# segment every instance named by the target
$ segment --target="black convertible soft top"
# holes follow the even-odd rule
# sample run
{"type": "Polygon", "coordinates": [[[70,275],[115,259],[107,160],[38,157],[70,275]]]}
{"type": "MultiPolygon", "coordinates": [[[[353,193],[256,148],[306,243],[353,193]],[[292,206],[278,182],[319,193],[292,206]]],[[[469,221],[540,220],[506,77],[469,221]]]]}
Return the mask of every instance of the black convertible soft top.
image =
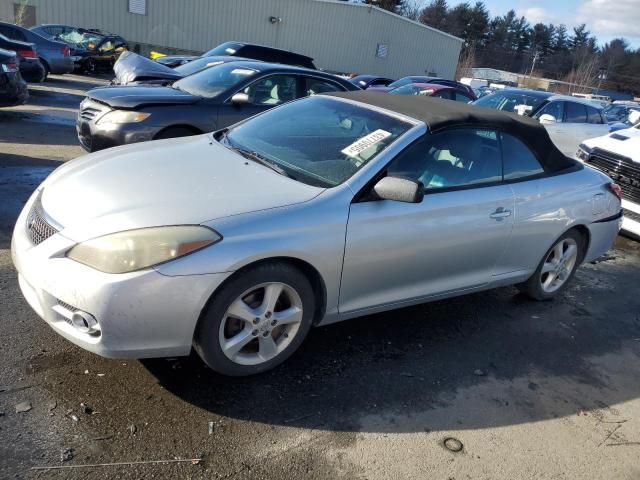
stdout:
{"type": "Polygon", "coordinates": [[[393,95],[377,92],[358,91],[360,92],[329,93],[327,95],[349,99],[395,112],[425,122],[432,134],[447,128],[466,127],[478,127],[495,129],[509,133],[519,138],[529,146],[548,173],[557,172],[576,165],[576,161],[565,156],[555,145],[550,138],[544,126],[532,118],[502,111],[478,107],[460,102],[431,97],[408,95],[393,95]]]}

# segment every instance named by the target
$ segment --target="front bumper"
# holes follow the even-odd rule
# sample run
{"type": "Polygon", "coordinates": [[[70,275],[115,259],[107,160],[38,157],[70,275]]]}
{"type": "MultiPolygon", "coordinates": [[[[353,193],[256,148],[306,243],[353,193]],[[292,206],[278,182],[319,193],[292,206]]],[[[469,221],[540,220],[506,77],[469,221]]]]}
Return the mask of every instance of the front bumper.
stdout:
{"type": "Polygon", "coordinates": [[[99,117],[90,120],[83,118],[82,110],[77,117],[76,128],[78,139],[82,147],[89,152],[93,152],[112,147],[128,144],[149,141],[161,130],[161,127],[156,127],[148,125],[143,122],[138,123],[120,124],[110,124],[100,125],[95,123],[99,117]]]}
{"type": "Polygon", "coordinates": [[[227,273],[186,276],[168,276],[151,269],[125,274],[106,274],[66,258],[64,253],[76,243],[64,237],[64,231],[57,233],[35,246],[28,237],[26,226],[27,216],[36,195],[26,205],[17,222],[12,240],[11,252],[14,265],[18,271],[20,288],[29,305],[58,333],[75,344],[87,350],[106,357],[121,358],[142,358],[185,355],[189,354],[197,321],[211,294],[231,274],[227,273]],[[68,317],[76,309],[91,314],[99,322],[99,331],[95,333],[82,332],[71,324],[68,317]]]}
{"type": "Polygon", "coordinates": [[[640,204],[623,199],[622,204],[624,215],[622,226],[622,231],[636,238],[640,239],[640,204]]]}

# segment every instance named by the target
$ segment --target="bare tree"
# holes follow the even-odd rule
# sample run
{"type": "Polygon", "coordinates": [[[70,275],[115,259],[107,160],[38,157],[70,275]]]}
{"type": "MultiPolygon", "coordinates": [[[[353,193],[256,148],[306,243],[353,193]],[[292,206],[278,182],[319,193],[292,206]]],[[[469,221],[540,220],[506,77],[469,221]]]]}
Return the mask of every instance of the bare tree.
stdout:
{"type": "Polygon", "coordinates": [[[455,79],[459,79],[463,77],[473,77],[472,69],[475,65],[475,45],[469,45],[462,48],[459,59],[455,75],[455,79]]]}
{"type": "Polygon", "coordinates": [[[28,26],[24,24],[26,24],[28,13],[29,0],[22,0],[18,3],[14,3],[14,19],[16,24],[23,26],[28,26]]]}
{"type": "Polygon", "coordinates": [[[585,48],[578,57],[579,61],[577,67],[571,70],[565,80],[566,81],[574,85],[573,92],[582,93],[590,93],[596,81],[598,73],[598,68],[599,64],[597,55],[592,53],[585,48]]]}

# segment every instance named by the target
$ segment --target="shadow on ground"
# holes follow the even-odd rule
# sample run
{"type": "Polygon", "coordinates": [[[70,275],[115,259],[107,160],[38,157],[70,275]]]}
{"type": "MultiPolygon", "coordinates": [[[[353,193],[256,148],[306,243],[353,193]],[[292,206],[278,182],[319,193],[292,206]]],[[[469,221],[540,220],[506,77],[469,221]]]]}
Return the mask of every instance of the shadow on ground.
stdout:
{"type": "MultiPolygon", "coordinates": [[[[534,374],[539,379],[560,380],[560,391],[547,392],[535,382],[525,382],[527,399],[514,406],[496,390],[496,403],[511,411],[503,417],[466,419],[463,426],[454,418],[442,417],[432,429],[476,428],[542,420],[555,416],[574,415],[579,408],[598,408],[636,398],[640,393],[640,383],[624,387],[597,367],[598,357],[621,354],[631,339],[640,337],[640,301],[635,293],[639,275],[637,268],[617,261],[615,255],[602,264],[583,267],[570,290],[559,300],[542,303],[531,302],[512,288],[505,288],[367,317],[313,330],[301,350],[284,365],[269,373],[249,378],[224,378],[208,370],[195,355],[183,360],[147,360],[142,363],[167,390],[180,399],[218,415],[264,423],[347,431],[363,429],[353,420],[381,412],[407,416],[401,425],[384,427],[386,431],[420,431],[426,426],[410,420],[426,410],[448,406],[460,391],[488,383],[525,379],[534,374]],[[535,395],[547,393],[558,397],[552,411],[535,409],[535,395]],[[619,303],[611,306],[609,286],[615,282],[619,303]],[[594,388],[599,393],[594,405],[583,405],[592,401],[594,388]]],[[[640,357],[640,345],[631,345],[632,354],[640,357]]],[[[627,245],[628,241],[620,238],[619,243],[627,245]]],[[[637,265],[637,250],[632,255],[637,265]]],[[[513,391],[508,396],[517,398],[513,391]]]]}

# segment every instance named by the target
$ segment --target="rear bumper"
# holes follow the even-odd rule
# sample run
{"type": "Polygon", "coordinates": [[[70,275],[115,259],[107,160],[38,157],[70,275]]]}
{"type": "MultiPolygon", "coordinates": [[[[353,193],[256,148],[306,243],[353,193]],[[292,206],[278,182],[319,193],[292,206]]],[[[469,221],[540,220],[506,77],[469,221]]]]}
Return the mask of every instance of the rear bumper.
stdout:
{"type": "Polygon", "coordinates": [[[622,210],[612,217],[595,222],[588,226],[590,237],[589,247],[585,256],[584,261],[589,262],[594,260],[606,253],[612,246],[622,226],[623,219],[622,210]]]}
{"type": "Polygon", "coordinates": [[[45,59],[49,66],[50,72],[54,74],[62,74],[71,73],[74,71],[75,65],[73,59],[69,56],[61,56],[57,57],[51,57],[45,59]]]}
{"type": "Polygon", "coordinates": [[[28,92],[27,85],[18,73],[0,73],[0,106],[5,107],[21,105],[27,102],[28,98],[28,92]]]}
{"type": "Polygon", "coordinates": [[[32,82],[40,82],[44,80],[45,74],[45,69],[41,62],[37,59],[32,59],[28,60],[21,60],[19,68],[20,72],[25,81],[32,82]]]}

